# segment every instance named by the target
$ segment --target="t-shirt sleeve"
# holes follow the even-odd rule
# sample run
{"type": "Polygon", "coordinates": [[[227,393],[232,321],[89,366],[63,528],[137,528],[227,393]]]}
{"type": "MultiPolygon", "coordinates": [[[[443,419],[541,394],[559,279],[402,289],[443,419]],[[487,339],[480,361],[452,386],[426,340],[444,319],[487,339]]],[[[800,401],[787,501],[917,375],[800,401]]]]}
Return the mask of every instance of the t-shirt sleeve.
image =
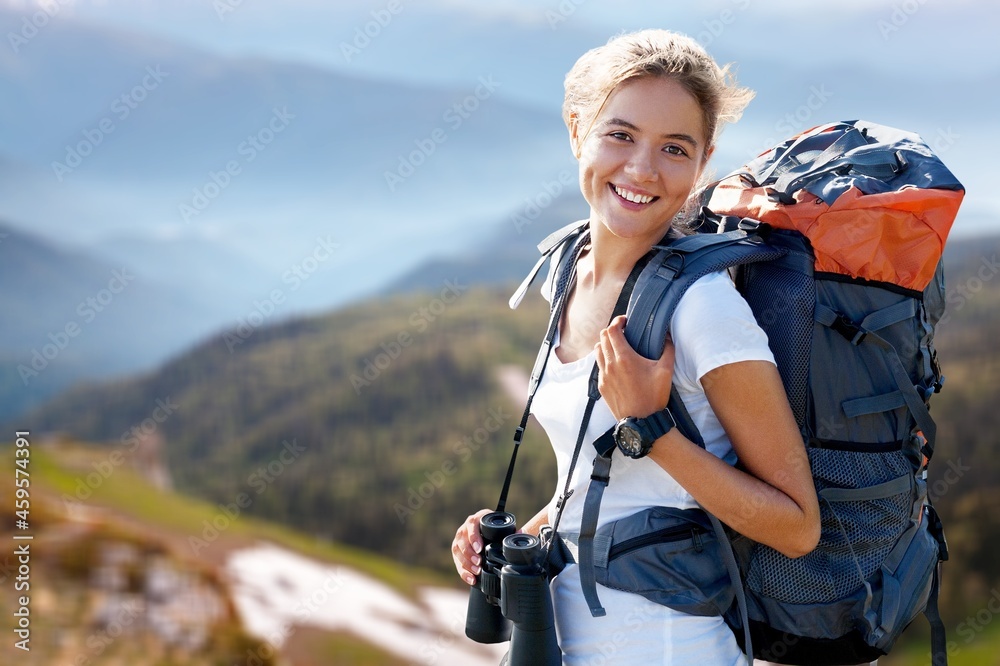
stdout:
{"type": "Polygon", "coordinates": [[[671,330],[675,348],[675,381],[682,387],[694,391],[701,390],[700,379],[713,369],[732,363],[751,360],[775,361],[768,344],[767,336],[757,323],[749,306],[736,289],[728,274],[723,271],[710,274],[696,281],[681,298],[671,321],[671,330]]]}

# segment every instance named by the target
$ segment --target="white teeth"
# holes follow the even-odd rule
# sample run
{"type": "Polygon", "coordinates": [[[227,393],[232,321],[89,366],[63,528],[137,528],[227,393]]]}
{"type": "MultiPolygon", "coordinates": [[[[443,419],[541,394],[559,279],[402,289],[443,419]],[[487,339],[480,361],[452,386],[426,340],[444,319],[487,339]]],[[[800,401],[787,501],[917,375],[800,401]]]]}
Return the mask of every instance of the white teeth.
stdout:
{"type": "Polygon", "coordinates": [[[616,185],[614,188],[617,194],[631,202],[643,204],[651,202],[655,197],[652,196],[640,195],[624,189],[616,185]]]}

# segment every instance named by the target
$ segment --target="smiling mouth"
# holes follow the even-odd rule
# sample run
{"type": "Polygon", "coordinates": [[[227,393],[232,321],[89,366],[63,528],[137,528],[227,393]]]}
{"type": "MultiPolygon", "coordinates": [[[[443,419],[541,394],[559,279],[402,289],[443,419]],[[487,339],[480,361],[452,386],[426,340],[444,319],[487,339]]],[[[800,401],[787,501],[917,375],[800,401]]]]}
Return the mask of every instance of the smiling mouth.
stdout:
{"type": "Polygon", "coordinates": [[[647,205],[659,199],[658,196],[645,195],[637,193],[613,184],[609,182],[609,187],[619,198],[632,204],[647,205]]]}

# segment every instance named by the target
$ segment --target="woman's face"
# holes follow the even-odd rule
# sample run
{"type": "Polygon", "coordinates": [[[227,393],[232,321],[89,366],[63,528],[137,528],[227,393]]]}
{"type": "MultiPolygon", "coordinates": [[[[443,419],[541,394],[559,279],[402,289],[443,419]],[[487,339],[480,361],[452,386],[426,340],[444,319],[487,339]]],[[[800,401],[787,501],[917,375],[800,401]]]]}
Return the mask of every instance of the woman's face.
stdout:
{"type": "MultiPolygon", "coordinates": [[[[693,96],[673,79],[644,77],[626,82],[614,90],[580,147],[580,182],[582,193],[590,205],[592,224],[603,224],[618,237],[658,240],[684,204],[698,179],[711,151],[707,151],[701,109],[693,96]]],[[[575,144],[579,139],[576,126],[571,133],[575,144]]]]}

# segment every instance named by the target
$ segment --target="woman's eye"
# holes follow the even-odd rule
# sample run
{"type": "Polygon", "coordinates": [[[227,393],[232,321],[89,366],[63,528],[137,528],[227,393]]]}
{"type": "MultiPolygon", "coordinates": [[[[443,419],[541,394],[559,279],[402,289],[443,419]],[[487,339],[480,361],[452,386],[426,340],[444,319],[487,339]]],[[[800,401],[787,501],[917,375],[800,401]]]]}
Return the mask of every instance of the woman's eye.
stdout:
{"type": "Polygon", "coordinates": [[[625,132],[620,131],[616,131],[609,134],[613,138],[621,140],[630,140],[630,136],[625,132]]]}
{"type": "Polygon", "coordinates": [[[675,145],[670,145],[664,148],[665,151],[672,155],[685,155],[687,154],[685,150],[679,146],[675,145]]]}

